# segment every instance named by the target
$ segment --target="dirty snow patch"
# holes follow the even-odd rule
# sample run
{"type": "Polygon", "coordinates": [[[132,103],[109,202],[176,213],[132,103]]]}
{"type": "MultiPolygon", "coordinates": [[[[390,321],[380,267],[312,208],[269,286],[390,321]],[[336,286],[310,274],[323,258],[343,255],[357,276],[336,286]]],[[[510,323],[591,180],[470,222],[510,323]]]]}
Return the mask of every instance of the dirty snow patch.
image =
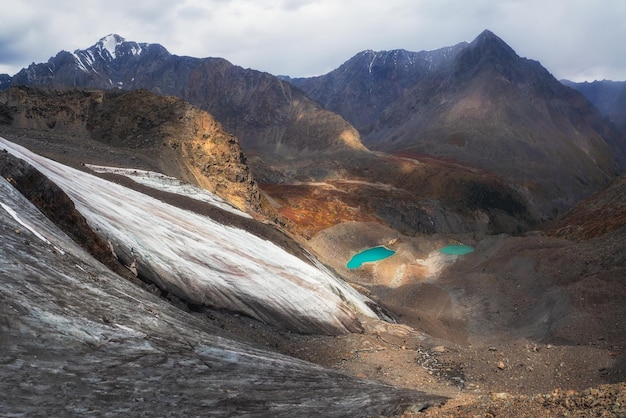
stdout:
{"type": "Polygon", "coordinates": [[[97,173],[106,173],[120,175],[127,177],[143,185],[159,190],[184,196],[208,203],[221,209],[246,218],[252,218],[250,215],[233,207],[227,202],[215,194],[196,186],[183,182],[177,178],[153,171],[102,166],[89,164],[84,165],[97,173]]]}

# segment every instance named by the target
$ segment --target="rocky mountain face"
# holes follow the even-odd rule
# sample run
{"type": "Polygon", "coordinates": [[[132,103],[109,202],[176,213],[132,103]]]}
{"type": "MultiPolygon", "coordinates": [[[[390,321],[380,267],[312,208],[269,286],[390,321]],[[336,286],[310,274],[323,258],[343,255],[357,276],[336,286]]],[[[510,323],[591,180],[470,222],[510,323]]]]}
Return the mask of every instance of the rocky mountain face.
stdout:
{"type": "Polygon", "coordinates": [[[12,78],[10,75],[6,74],[0,74],[0,90],[4,90],[7,89],[10,85],[12,78]]]}
{"type": "Polygon", "coordinates": [[[243,211],[261,215],[265,210],[260,192],[236,138],[224,131],[221,126],[211,115],[192,106],[188,103],[173,97],[165,97],[140,90],[129,92],[122,91],[116,92],[65,90],[45,90],[20,87],[0,92],[0,112],[4,117],[3,123],[14,128],[44,131],[57,136],[77,137],[85,144],[92,139],[114,149],[124,150],[133,158],[140,159],[145,155],[153,155],[150,161],[153,169],[201,186],[215,193],[243,211]]]}
{"type": "Polygon", "coordinates": [[[622,132],[626,132],[626,81],[613,81],[607,80],[577,83],[567,80],[560,80],[563,84],[576,90],[583,94],[602,114],[606,116],[621,129],[622,132]]]}
{"type": "Polygon", "coordinates": [[[379,51],[368,50],[361,52],[336,69],[323,76],[308,78],[283,78],[305,91],[307,95],[328,108],[342,115],[364,135],[374,129],[376,121],[380,118],[385,109],[408,93],[419,79],[442,70],[453,57],[468,44],[462,43],[455,46],[432,51],[413,52],[405,50],[379,51]]]}
{"type": "Polygon", "coordinates": [[[231,133],[238,137],[243,149],[292,156],[301,153],[324,153],[339,149],[364,150],[357,131],[341,117],[323,108],[311,100],[299,90],[269,74],[236,66],[221,58],[203,58],[181,57],[173,55],[160,45],[127,41],[118,35],[109,35],[87,49],[70,52],[62,51],[46,63],[34,64],[16,74],[11,81],[11,85],[88,87],[102,89],[146,89],[160,94],[177,96],[210,113],[231,133]]]}
{"type": "Polygon", "coordinates": [[[347,120],[354,120],[361,130],[363,143],[372,149],[414,156],[434,155],[487,169],[508,179],[512,185],[531,200],[535,211],[547,218],[570,207],[580,199],[607,185],[626,165],[624,142],[619,132],[610,126],[584,97],[559,83],[537,62],[519,57],[506,43],[489,31],[485,31],[470,43],[428,53],[411,54],[398,51],[382,53],[362,53],[331,73],[317,78],[295,81],[305,92],[331,109],[340,113],[360,103],[366,103],[375,119],[366,124],[346,114],[347,120]],[[375,84],[399,86],[392,95],[383,95],[369,88],[375,84]],[[365,56],[379,55],[386,60],[364,60],[365,56]],[[429,56],[434,57],[432,66],[427,65],[429,56]],[[388,59],[396,56],[405,57],[401,60],[388,59]]]}

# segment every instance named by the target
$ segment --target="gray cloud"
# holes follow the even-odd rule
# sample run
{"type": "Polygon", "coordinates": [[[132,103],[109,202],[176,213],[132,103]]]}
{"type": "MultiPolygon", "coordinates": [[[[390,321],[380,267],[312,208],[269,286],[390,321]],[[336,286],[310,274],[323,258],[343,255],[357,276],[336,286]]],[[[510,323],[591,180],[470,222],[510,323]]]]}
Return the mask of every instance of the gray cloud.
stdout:
{"type": "Polygon", "coordinates": [[[491,29],[521,55],[539,61],[558,78],[569,78],[577,81],[607,78],[626,80],[626,54],[622,54],[621,41],[626,38],[626,26],[622,22],[626,14],[626,3],[622,0],[604,0],[596,2],[576,0],[470,0],[463,2],[451,0],[187,0],[176,2],[169,0],[110,0],[103,2],[96,0],[23,0],[3,9],[3,24],[0,28],[0,72],[15,73],[32,62],[46,61],[59,51],[86,48],[106,34],[117,33],[130,40],[163,44],[173,54],[201,57],[220,56],[238,65],[278,74],[305,76],[322,74],[335,68],[362,49],[405,49],[417,51],[434,49],[464,41],[470,41],[484,29],[491,29]]]}

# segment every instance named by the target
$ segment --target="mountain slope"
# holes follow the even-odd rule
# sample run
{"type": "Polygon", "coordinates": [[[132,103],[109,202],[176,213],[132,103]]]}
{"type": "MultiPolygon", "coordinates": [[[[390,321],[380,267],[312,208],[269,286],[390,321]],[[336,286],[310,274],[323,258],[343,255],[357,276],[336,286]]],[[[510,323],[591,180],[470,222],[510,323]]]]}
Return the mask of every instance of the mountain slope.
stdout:
{"type": "Polygon", "coordinates": [[[160,45],[127,41],[118,35],[108,35],[89,48],[71,53],[62,51],[45,63],[32,65],[16,74],[10,85],[89,87],[103,89],[146,89],[160,94],[177,96],[210,113],[231,133],[238,137],[244,149],[277,154],[322,153],[345,149],[364,150],[357,133],[343,118],[324,109],[310,100],[299,90],[269,74],[236,66],[221,58],[203,58],[181,57],[173,55],[160,45]]]}
{"type": "Polygon", "coordinates": [[[2,177],[0,183],[0,332],[0,386],[3,414],[37,416],[156,414],[196,416],[211,413],[219,416],[246,415],[307,416],[397,415],[406,410],[420,410],[444,398],[355,378],[306,362],[232,340],[219,328],[202,319],[185,312],[114,274],[76,245],[2,177]]]}
{"type": "Polygon", "coordinates": [[[548,230],[551,235],[574,240],[586,240],[601,237],[614,231],[624,230],[626,226],[626,175],[622,175],[614,181],[605,189],[580,202],[563,217],[559,219],[551,225],[548,230]]]}
{"type": "Polygon", "coordinates": [[[328,74],[319,77],[286,79],[291,83],[304,90],[308,96],[320,103],[326,108],[341,114],[363,134],[368,133],[373,128],[376,121],[387,107],[405,95],[417,80],[444,67],[466,44],[462,44],[433,51],[412,52],[404,50],[380,51],[367,50],[358,54],[328,74]]]}
{"type": "Polygon", "coordinates": [[[609,117],[611,121],[620,128],[622,132],[626,132],[626,81],[613,81],[607,80],[578,83],[565,80],[561,80],[562,83],[580,92],[592,103],[596,106],[601,113],[609,117]]]}
{"type": "MultiPolygon", "coordinates": [[[[506,178],[529,198],[539,216],[549,217],[572,206],[575,202],[607,185],[612,178],[626,166],[626,160],[623,139],[582,96],[560,84],[537,62],[521,58],[499,38],[486,30],[469,44],[459,44],[431,71],[418,71],[424,64],[416,65],[414,82],[396,99],[391,101],[369,128],[363,130],[363,141],[369,148],[419,157],[424,154],[449,158],[490,170],[506,178]]],[[[298,81],[300,86],[336,111],[350,107],[352,98],[370,94],[361,87],[360,95],[351,94],[353,88],[361,86],[355,81],[337,86],[335,92],[324,97],[316,93],[319,86],[336,77],[335,72],[306,82],[298,81]],[[325,98],[341,97],[344,92],[344,101],[339,104],[325,98]]],[[[363,78],[358,72],[342,75],[345,80],[363,78]]],[[[388,71],[393,75],[394,64],[387,64],[388,71]]],[[[383,82],[393,84],[393,76],[383,82]]]]}

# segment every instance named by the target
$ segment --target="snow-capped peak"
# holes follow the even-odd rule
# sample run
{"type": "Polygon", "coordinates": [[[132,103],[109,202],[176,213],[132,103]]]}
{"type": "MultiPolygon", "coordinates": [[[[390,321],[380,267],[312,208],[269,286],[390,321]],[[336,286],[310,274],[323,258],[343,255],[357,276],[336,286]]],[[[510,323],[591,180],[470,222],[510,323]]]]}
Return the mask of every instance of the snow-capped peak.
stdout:
{"type": "Polygon", "coordinates": [[[97,72],[101,69],[103,64],[106,65],[120,58],[130,56],[140,56],[150,44],[139,44],[135,42],[129,41],[117,34],[110,34],[99,39],[99,41],[90,47],[84,50],[77,49],[72,54],[80,70],[86,73],[93,72],[97,72]]]}
{"type": "Polygon", "coordinates": [[[122,44],[125,40],[124,38],[116,34],[110,34],[102,38],[101,38],[97,44],[101,49],[108,51],[112,58],[116,58],[116,50],[117,46],[122,44]]]}

